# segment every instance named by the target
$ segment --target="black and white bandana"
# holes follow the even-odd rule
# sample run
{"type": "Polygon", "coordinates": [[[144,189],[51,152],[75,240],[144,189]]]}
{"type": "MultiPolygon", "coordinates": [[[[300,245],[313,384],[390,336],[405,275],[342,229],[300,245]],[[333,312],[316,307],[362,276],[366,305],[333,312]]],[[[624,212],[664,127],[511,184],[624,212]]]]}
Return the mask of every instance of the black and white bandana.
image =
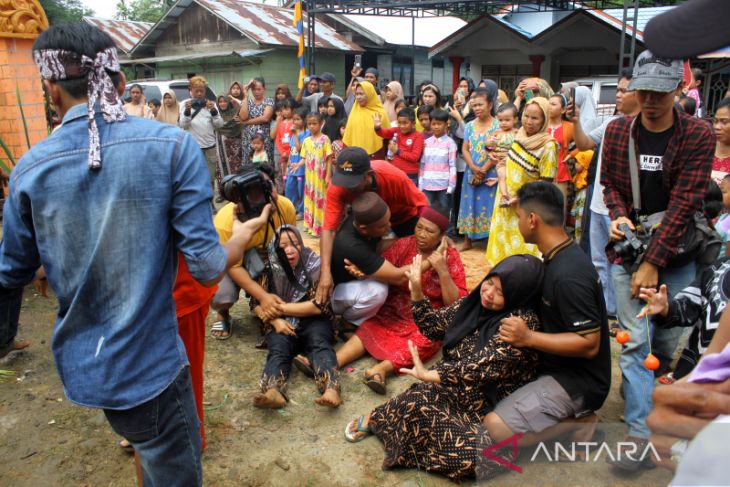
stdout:
{"type": "Polygon", "coordinates": [[[105,122],[114,122],[124,120],[126,116],[122,102],[107,70],[117,73],[121,70],[118,60],[116,48],[111,47],[97,53],[94,59],[72,51],[62,50],[39,50],[33,51],[34,60],[40,72],[42,79],[53,81],[86,78],[88,102],[87,106],[89,139],[89,156],[88,163],[90,169],[101,169],[101,144],[97,127],[94,117],[94,106],[98,97],[105,122]]]}

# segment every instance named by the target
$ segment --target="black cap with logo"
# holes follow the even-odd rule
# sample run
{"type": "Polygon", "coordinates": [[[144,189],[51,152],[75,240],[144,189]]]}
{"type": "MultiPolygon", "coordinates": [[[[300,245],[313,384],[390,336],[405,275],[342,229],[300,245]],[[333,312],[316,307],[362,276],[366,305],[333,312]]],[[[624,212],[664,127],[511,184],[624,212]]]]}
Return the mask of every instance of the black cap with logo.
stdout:
{"type": "Polygon", "coordinates": [[[337,159],[335,171],[332,177],[332,184],[349,189],[357,187],[362,181],[366,173],[371,170],[370,158],[365,150],[359,147],[348,147],[343,149],[337,159]]]}

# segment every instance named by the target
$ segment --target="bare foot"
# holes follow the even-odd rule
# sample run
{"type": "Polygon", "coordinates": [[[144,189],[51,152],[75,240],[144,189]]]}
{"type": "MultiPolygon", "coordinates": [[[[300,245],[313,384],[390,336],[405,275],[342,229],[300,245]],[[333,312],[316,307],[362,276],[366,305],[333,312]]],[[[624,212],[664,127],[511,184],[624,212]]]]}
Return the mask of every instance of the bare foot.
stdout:
{"type": "Polygon", "coordinates": [[[26,341],[17,341],[13,340],[11,343],[1,348],[0,349],[0,358],[2,358],[9,354],[9,353],[17,351],[22,350],[30,346],[30,343],[26,341]]]}
{"type": "Polygon", "coordinates": [[[341,398],[338,392],[335,389],[327,388],[321,397],[317,398],[314,402],[319,405],[328,407],[333,408],[337,408],[342,402],[341,398]]]}
{"type": "Polygon", "coordinates": [[[266,409],[276,409],[284,407],[286,404],[286,400],[282,394],[278,390],[274,389],[268,389],[265,393],[257,395],[253,400],[253,403],[255,407],[266,409]]]}
{"type": "Polygon", "coordinates": [[[463,242],[459,245],[456,247],[457,251],[461,252],[469,250],[472,248],[472,244],[471,239],[467,238],[465,238],[463,242]]]}

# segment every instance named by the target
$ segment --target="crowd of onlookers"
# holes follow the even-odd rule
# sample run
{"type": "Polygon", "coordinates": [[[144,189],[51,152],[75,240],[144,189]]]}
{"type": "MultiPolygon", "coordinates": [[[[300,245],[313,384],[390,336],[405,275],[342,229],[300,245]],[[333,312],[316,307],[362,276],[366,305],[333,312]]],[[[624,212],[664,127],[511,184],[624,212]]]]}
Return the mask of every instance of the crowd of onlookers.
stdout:
{"type": "Polygon", "coordinates": [[[200,453],[205,446],[202,390],[206,320],[210,307],[218,314],[210,335],[221,341],[235,336],[230,310],[244,292],[261,326],[258,347],[269,349],[253,406],[279,409],[289,403],[288,380],[293,366],[314,379],[323,408],[341,405],[340,369],[367,354],[376,360],[361,379],[374,393],[385,394],[392,375],[409,375],[417,380],[408,389],[344,425],[345,440],[356,443],[373,434],[383,442],[386,467],[420,468],[455,479],[493,477],[515,459],[512,448],[550,441],[597,442],[598,416],[611,386],[610,336],[621,344],[619,364],[627,434],[608,463],[632,472],[658,464],[677,469],[677,481],[711,483],[725,467],[706,469],[705,459],[720,447],[729,412],[730,314],[724,312],[730,290],[730,219],[730,98],[716,105],[712,124],[690,112],[697,80],[684,75],[684,62],[643,51],[632,70],[620,73],[615,116],[601,120],[589,90],[568,82],[555,92],[545,80],[527,77],[508,97],[494,81],[462,78],[450,98],[428,81],[420,86],[417,104],[409,107],[397,82],[380,86],[377,69],[355,67],[346,93],[338,97],[334,75],[310,76],[295,95],[283,84],[269,99],[263,78],[234,84],[216,101],[205,99],[206,79],[190,78],[190,98],[178,102],[170,90],[159,103],[146,104],[140,86],[131,86],[129,103],[122,105],[124,81],[111,38],[86,23],[49,28],[34,44],[34,58],[63,125],[26,154],[11,175],[0,257],[1,355],[23,346],[15,338],[23,286],[34,279],[51,284],[60,303],[52,349],[68,398],[81,405],[102,408],[111,426],[139,456],[139,479],[147,485],[201,484],[200,453]],[[460,251],[485,238],[488,273],[474,289],[468,290],[460,251]],[[318,253],[306,245],[303,232],[320,239],[318,253]],[[252,213],[250,199],[262,194],[269,198],[252,213]],[[442,356],[430,369],[423,364],[441,350],[442,356]]]}

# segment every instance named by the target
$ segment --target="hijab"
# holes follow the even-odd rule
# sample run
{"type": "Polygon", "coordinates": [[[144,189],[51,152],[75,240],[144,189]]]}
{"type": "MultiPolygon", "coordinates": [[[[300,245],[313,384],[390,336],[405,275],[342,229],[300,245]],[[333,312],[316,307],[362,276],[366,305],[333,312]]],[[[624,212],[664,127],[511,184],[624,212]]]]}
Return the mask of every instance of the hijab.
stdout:
{"type": "Polygon", "coordinates": [[[229,87],[228,94],[229,97],[234,98],[239,102],[239,107],[243,99],[244,93],[243,85],[238,81],[234,81],[229,87]],[[231,95],[231,91],[234,85],[238,85],[241,94],[239,97],[235,97],[231,95]]]}
{"type": "Polygon", "coordinates": [[[533,153],[535,157],[539,159],[539,154],[534,154],[534,152],[543,148],[546,144],[555,139],[548,133],[549,117],[549,103],[547,99],[542,97],[534,97],[524,105],[525,109],[531,104],[535,104],[542,110],[544,117],[544,122],[540,129],[534,134],[530,136],[527,135],[524,127],[521,127],[515,137],[515,142],[517,142],[526,150],[533,153]]]}
{"type": "Polygon", "coordinates": [[[578,108],[580,113],[580,121],[582,130],[586,133],[589,133],[601,123],[597,116],[595,102],[590,89],[584,86],[575,86],[575,98],[574,102],[578,108]]]}
{"type": "Polygon", "coordinates": [[[383,148],[383,139],[375,133],[374,128],[373,114],[379,114],[382,128],[390,128],[390,122],[384,109],[379,97],[371,83],[367,81],[361,81],[360,86],[364,91],[367,101],[366,105],[362,106],[356,100],[350,113],[344,135],[342,139],[344,144],[348,147],[362,147],[369,155],[377,152],[383,148]]]}
{"type": "Polygon", "coordinates": [[[540,78],[533,77],[528,79],[533,81],[537,84],[538,88],[538,92],[534,93],[535,97],[542,97],[547,99],[555,93],[549,83],[545,80],[540,78]]]}
{"type": "Polygon", "coordinates": [[[163,97],[161,101],[161,106],[155,119],[160,122],[174,125],[178,124],[180,108],[179,103],[173,90],[168,89],[163,92],[163,97]],[[167,107],[164,100],[164,96],[169,94],[171,96],[173,103],[172,107],[167,107]]]}
{"type": "Polygon", "coordinates": [[[223,97],[227,102],[227,107],[225,111],[221,109],[220,105],[218,105],[218,110],[224,121],[224,125],[215,131],[228,138],[235,138],[241,136],[243,125],[236,120],[235,119],[239,112],[241,106],[234,103],[230,95],[222,95],[218,97],[218,102],[223,97]]]}
{"type": "MultiPolygon", "coordinates": [[[[271,272],[270,291],[278,296],[287,303],[293,303],[300,302],[316,286],[320,276],[320,258],[316,253],[304,245],[301,234],[296,226],[285,224],[278,228],[269,244],[268,253],[271,272]],[[295,238],[298,246],[301,250],[299,262],[293,270],[284,252],[280,247],[281,234],[286,231],[290,238],[295,238]]],[[[297,317],[286,317],[295,328],[299,321],[297,317]]]]}
{"type": "Polygon", "coordinates": [[[480,84],[484,83],[484,87],[488,92],[488,100],[490,104],[491,108],[490,113],[492,117],[496,116],[498,98],[499,94],[499,89],[497,83],[491,79],[483,79],[480,84]]]}
{"type": "Polygon", "coordinates": [[[333,97],[329,98],[335,107],[335,116],[326,115],[325,124],[322,130],[329,138],[331,142],[341,139],[340,130],[340,123],[347,118],[343,101],[340,98],[333,97]]]}
{"type": "Polygon", "coordinates": [[[446,331],[443,343],[444,349],[451,349],[476,330],[479,330],[478,350],[482,350],[493,336],[498,332],[502,319],[506,318],[519,308],[534,308],[538,305],[542,290],[542,285],[544,270],[542,262],[539,258],[526,254],[518,254],[506,258],[499,262],[487,275],[484,279],[462,302],[451,324],[446,331]],[[481,303],[481,285],[494,275],[500,278],[504,300],[504,306],[502,310],[486,310],[481,303]]]}
{"type": "Polygon", "coordinates": [[[395,110],[395,105],[396,101],[404,98],[404,94],[402,86],[398,81],[392,81],[385,86],[396,95],[395,99],[392,101],[388,100],[387,97],[383,103],[383,106],[387,114],[389,120],[393,121],[397,119],[397,114],[395,110]]]}

